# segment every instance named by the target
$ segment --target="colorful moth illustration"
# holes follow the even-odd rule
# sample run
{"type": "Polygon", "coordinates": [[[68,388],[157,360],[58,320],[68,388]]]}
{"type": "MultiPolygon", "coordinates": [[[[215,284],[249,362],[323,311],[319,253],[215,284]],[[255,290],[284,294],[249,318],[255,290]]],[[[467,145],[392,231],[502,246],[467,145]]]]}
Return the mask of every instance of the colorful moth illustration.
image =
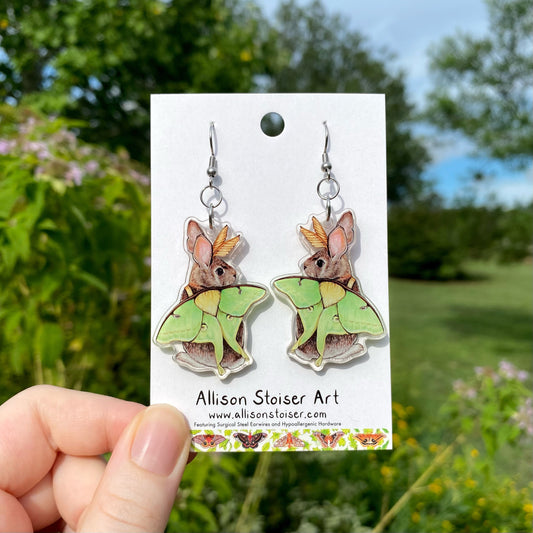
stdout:
{"type": "Polygon", "coordinates": [[[366,343],[367,338],[379,339],[385,335],[384,325],[376,309],[362,292],[358,280],[353,276],[347,252],[354,239],[354,215],[349,209],[341,217],[329,234],[316,217],[312,217],[312,231],[304,227],[299,227],[306,244],[313,250],[318,250],[305,260],[302,266],[303,274],[279,278],[273,281],[274,288],[287,297],[289,301],[296,309],[296,339],[289,349],[289,355],[302,363],[310,365],[314,370],[319,371],[328,363],[344,363],[362,355],[367,352],[366,343]]]}
{"type": "Polygon", "coordinates": [[[250,449],[248,448],[254,449],[258,447],[259,443],[267,437],[267,433],[260,432],[253,434],[247,434],[238,432],[240,433],[234,433],[233,436],[241,442],[243,448],[250,449]]]}
{"type": "Polygon", "coordinates": [[[321,444],[323,448],[331,448],[331,449],[335,448],[339,441],[346,433],[339,431],[330,435],[318,432],[314,432],[313,435],[316,439],[318,439],[321,444]]]}
{"type": "Polygon", "coordinates": [[[293,448],[302,447],[306,446],[304,441],[292,435],[292,433],[288,433],[281,437],[274,442],[273,445],[278,448],[285,447],[289,449],[293,448]]]}
{"type": "Polygon", "coordinates": [[[387,436],[381,433],[372,434],[368,433],[369,434],[357,434],[353,436],[357,439],[363,447],[369,447],[373,448],[380,444],[387,436]]]}
{"type": "Polygon", "coordinates": [[[204,448],[213,448],[226,441],[227,440],[224,436],[220,435],[208,434],[198,434],[192,437],[192,442],[198,444],[204,448]]]}
{"type": "Polygon", "coordinates": [[[239,371],[252,363],[252,359],[245,349],[245,338],[244,317],[255,304],[265,297],[266,289],[257,285],[237,284],[237,270],[221,258],[230,254],[241,239],[239,234],[227,240],[229,228],[226,224],[212,242],[206,235],[197,221],[190,219],[187,225],[186,249],[191,255],[193,260],[188,283],[183,290],[180,301],[164,316],[155,336],[155,343],[164,348],[171,347],[176,350],[174,360],[186,368],[199,372],[212,371],[222,379],[226,378],[230,373],[239,371]]]}

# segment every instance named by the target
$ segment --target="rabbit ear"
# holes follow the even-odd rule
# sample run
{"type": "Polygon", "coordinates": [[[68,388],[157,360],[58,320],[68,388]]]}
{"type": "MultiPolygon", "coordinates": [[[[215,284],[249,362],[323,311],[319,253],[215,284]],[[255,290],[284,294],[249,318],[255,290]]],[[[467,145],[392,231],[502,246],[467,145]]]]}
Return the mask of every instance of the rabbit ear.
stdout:
{"type": "Polygon", "coordinates": [[[196,241],[194,245],[193,257],[196,263],[201,267],[207,267],[211,264],[213,252],[212,243],[202,234],[196,238],[196,241]]]}
{"type": "Polygon", "coordinates": [[[193,253],[195,246],[196,241],[199,236],[204,234],[198,223],[193,220],[190,220],[187,226],[187,239],[186,243],[188,251],[191,253],[193,253]]]}
{"type": "Polygon", "coordinates": [[[329,255],[333,258],[340,257],[346,252],[348,244],[346,234],[344,230],[341,226],[337,226],[328,236],[328,247],[329,255]]]}
{"type": "Polygon", "coordinates": [[[354,220],[353,215],[351,211],[346,211],[342,216],[339,221],[337,225],[338,227],[342,227],[345,233],[347,240],[348,245],[353,242],[354,236],[354,220]]]}

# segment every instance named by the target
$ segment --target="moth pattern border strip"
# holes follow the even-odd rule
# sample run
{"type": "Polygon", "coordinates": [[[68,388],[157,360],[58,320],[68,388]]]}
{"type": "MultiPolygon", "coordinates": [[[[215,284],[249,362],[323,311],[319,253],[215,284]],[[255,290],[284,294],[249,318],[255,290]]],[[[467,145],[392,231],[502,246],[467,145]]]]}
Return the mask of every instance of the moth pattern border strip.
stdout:
{"type": "Polygon", "coordinates": [[[316,428],[292,429],[285,428],[267,429],[254,429],[252,433],[249,428],[238,427],[219,430],[215,429],[205,429],[191,430],[192,437],[191,451],[198,452],[251,452],[274,451],[335,451],[358,450],[387,450],[392,440],[392,431],[387,428],[364,429],[330,428],[321,430],[316,428]]]}

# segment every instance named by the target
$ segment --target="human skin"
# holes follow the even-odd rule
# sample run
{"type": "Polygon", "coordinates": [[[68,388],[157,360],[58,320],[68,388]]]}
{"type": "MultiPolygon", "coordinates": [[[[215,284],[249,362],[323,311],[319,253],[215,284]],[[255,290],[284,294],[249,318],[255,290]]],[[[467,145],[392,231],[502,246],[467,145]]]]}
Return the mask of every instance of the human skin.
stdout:
{"type": "Polygon", "coordinates": [[[189,459],[190,431],[186,420],[178,410],[168,405],[146,406],[105,396],[44,385],[29,388],[0,405],[0,532],[38,531],[50,527],[55,531],[129,531],[164,531],[184,469],[189,459]],[[101,455],[112,451],[108,463],[101,455]]]}

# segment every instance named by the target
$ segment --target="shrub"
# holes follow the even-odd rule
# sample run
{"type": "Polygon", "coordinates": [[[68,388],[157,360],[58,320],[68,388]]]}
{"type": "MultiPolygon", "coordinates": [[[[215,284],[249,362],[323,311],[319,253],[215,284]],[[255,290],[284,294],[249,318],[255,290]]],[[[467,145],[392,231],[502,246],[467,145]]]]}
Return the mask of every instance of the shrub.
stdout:
{"type": "Polygon", "coordinates": [[[0,358],[14,373],[15,381],[3,384],[1,400],[23,387],[44,381],[76,388],[84,388],[144,401],[148,400],[149,276],[149,211],[148,178],[144,170],[133,163],[125,152],[117,154],[80,142],[71,128],[76,125],[57,118],[43,118],[30,112],[4,106],[0,111],[3,119],[0,134],[0,281],[0,358]]]}

